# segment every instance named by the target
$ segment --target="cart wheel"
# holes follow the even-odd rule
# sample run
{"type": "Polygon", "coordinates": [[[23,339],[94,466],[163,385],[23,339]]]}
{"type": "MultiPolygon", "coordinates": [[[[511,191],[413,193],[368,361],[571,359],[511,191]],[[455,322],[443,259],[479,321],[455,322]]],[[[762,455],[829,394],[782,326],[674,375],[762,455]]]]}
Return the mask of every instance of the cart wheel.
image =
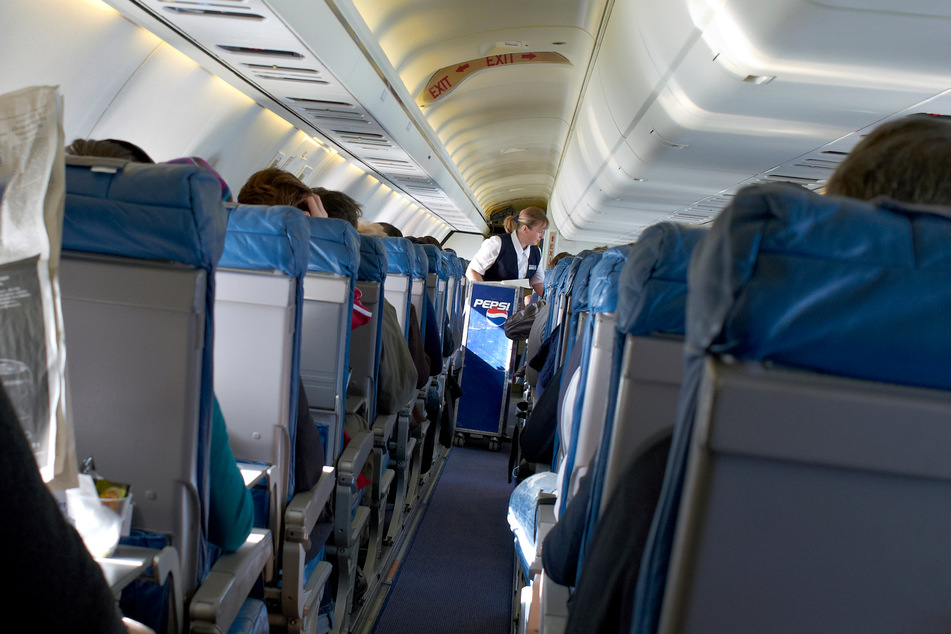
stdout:
{"type": "Polygon", "coordinates": [[[496,452],[500,450],[500,443],[499,439],[495,438],[491,438],[488,443],[488,449],[493,452],[496,452]]]}
{"type": "Polygon", "coordinates": [[[466,443],[466,439],[464,434],[460,433],[456,433],[453,440],[453,445],[459,447],[463,447],[466,443]]]}

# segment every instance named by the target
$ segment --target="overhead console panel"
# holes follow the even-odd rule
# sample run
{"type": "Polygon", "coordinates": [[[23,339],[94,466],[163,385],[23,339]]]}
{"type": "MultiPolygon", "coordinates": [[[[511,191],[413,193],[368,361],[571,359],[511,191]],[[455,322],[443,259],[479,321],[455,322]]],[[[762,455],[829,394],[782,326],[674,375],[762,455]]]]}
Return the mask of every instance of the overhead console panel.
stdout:
{"type": "Polygon", "coordinates": [[[635,2],[616,2],[557,176],[550,212],[568,239],[615,242],[635,238],[644,227],[644,218],[702,223],[711,221],[742,185],[765,180],[787,180],[818,190],[862,133],[887,119],[922,110],[951,112],[951,70],[944,61],[951,11],[932,2],[880,0],[772,0],[639,0],[635,2]],[[628,225],[629,231],[620,234],[616,227],[628,225]]]}
{"type": "Polygon", "coordinates": [[[437,143],[430,141],[431,130],[423,119],[415,115],[417,106],[408,107],[329,7],[321,1],[303,3],[284,0],[222,0],[212,4],[178,0],[106,0],[126,16],[193,56],[208,56],[197,61],[301,129],[324,140],[402,193],[458,231],[484,232],[486,222],[470,190],[437,143]]]}

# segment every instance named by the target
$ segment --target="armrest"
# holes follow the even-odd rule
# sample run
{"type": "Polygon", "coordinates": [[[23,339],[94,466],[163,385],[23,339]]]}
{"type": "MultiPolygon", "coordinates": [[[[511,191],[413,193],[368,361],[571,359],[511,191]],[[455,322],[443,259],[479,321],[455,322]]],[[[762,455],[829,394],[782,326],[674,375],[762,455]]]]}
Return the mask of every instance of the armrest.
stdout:
{"type": "Polygon", "coordinates": [[[360,473],[373,448],[374,436],[372,432],[367,430],[356,433],[352,438],[344,451],[338,459],[337,464],[338,477],[342,480],[348,478],[352,478],[354,483],[358,474],[360,473]]]}
{"type": "Polygon", "coordinates": [[[379,446],[386,446],[386,444],[392,436],[399,414],[394,413],[385,415],[378,415],[374,422],[372,429],[374,433],[375,443],[379,446]]]}
{"type": "Polygon", "coordinates": [[[245,543],[236,552],[223,555],[214,566],[208,576],[196,592],[190,604],[191,632],[206,633],[226,632],[230,627],[258,577],[271,559],[273,548],[271,532],[263,529],[253,529],[245,543]]]}
{"type": "Polygon", "coordinates": [[[334,487],[335,468],[327,466],[323,468],[323,473],[318,481],[311,490],[295,495],[287,507],[285,513],[285,540],[300,543],[304,543],[309,540],[309,534],[315,525],[322,511],[329,500],[334,487]]]}
{"type": "Polygon", "coordinates": [[[365,395],[352,393],[348,392],[346,398],[345,406],[346,413],[351,414],[356,413],[361,411],[361,409],[366,410],[367,399],[365,395]]]}

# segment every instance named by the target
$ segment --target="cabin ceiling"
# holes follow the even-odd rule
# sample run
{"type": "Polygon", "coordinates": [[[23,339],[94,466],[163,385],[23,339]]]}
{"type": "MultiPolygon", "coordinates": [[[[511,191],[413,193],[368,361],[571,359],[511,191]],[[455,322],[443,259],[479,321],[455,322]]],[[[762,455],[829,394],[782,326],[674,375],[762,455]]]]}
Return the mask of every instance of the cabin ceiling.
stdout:
{"type": "Polygon", "coordinates": [[[666,220],[703,224],[711,221],[743,185],[763,180],[786,180],[818,190],[862,133],[883,121],[913,111],[951,112],[951,68],[945,62],[951,13],[947,3],[927,0],[434,0],[107,0],[167,41],[199,48],[223,70],[222,78],[241,86],[264,105],[343,151],[459,231],[484,232],[494,211],[542,203],[559,232],[568,239],[617,244],[635,239],[646,226],[666,220]]]}

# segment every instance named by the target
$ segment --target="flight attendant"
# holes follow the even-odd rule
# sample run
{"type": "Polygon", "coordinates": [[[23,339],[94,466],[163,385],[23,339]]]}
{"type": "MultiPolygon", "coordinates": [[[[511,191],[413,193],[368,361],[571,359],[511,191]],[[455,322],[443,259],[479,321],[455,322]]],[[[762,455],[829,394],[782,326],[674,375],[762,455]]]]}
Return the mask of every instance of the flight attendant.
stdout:
{"type": "Polygon", "coordinates": [[[466,272],[467,278],[473,281],[502,281],[528,278],[535,293],[540,297],[544,295],[544,270],[541,264],[541,252],[537,244],[542,238],[549,224],[544,211],[536,207],[527,207],[516,216],[510,216],[505,219],[504,226],[509,236],[493,236],[485,240],[473,258],[466,272]]]}

